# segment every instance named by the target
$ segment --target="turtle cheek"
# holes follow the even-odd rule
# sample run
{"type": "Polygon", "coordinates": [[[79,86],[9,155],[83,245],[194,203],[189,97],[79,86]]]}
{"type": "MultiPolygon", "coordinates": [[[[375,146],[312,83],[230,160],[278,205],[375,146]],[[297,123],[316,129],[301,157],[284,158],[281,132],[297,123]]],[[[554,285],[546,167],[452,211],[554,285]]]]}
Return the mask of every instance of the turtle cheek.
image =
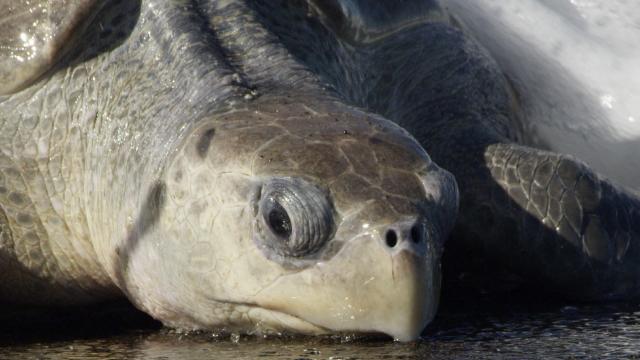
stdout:
{"type": "Polygon", "coordinates": [[[427,198],[428,211],[425,215],[430,222],[435,225],[438,234],[443,243],[453,228],[458,214],[459,202],[460,197],[457,182],[452,174],[432,163],[425,171],[417,174],[421,181],[427,198]]]}
{"type": "Polygon", "coordinates": [[[383,230],[357,236],[346,243],[342,249],[332,258],[299,272],[283,276],[259,293],[255,300],[259,306],[293,315],[317,326],[336,332],[384,333],[402,341],[415,340],[434,316],[437,308],[440,288],[440,273],[439,258],[436,251],[429,252],[426,245],[417,250],[407,243],[412,241],[400,235],[394,247],[388,247],[383,230]]]}

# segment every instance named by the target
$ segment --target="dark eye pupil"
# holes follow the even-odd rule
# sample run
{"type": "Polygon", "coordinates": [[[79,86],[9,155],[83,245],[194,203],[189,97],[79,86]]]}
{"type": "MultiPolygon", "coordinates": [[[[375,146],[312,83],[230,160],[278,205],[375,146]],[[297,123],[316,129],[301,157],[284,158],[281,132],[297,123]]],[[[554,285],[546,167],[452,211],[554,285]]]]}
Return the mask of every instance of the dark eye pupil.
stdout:
{"type": "Polygon", "coordinates": [[[268,215],[268,222],[271,229],[275,234],[283,238],[289,238],[291,234],[292,230],[291,222],[289,217],[285,209],[279,204],[275,203],[268,215]]]}

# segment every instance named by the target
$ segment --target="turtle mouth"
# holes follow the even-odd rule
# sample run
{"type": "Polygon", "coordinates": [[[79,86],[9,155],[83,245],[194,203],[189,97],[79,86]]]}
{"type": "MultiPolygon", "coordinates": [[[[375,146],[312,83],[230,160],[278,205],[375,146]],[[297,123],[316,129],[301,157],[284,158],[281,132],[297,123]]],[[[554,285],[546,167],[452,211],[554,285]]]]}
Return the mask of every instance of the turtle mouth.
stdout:
{"type": "Polygon", "coordinates": [[[390,336],[381,332],[373,331],[351,330],[336,330],[316,324],[300,317],[283,311],[268,308],[253,304],[251,305],[246,305],[248,309],[246,313],[252,321],[254,325],[253,329],[246,334],[265,335],[290,336],[300,335],[303,336],[326,336],[346,338],[353,340],[363,338],[384,338],[390,336]]]}
{"type": "Polygon", "coordinates": [[[322,335],[336,333],[330,329],[319,325],[295,315],[290,314],[286,312],[281,311],[260,306],[255,304],[247,305],[246,313],[254,325],[254,333],[275,333],[279,334],[288,333],[295,333],[303,335],[322,335]]]}
{"type": "Polygon", "coordinates": [[[252,303],[235,303],[235,310],[239,313],[243,314],[241,322],[212,330],[217,333],[234,333],[239,332],[247,335],[268,336],[336,336],[350,339],[369,338],[380,338],[389,336],[379,331],[345,330],[346,329],[337,330],[316,324],[299,316],[271,308],[265,307],[252,303]]]}

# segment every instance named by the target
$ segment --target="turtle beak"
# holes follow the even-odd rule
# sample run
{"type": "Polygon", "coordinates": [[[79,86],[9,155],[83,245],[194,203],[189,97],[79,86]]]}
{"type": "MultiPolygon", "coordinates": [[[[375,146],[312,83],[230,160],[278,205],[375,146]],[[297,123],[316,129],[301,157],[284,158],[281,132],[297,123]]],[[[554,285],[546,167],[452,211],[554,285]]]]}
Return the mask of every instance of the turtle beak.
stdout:
{"type": "Polygon", "coordinates": [[[337,332],[384,333],[399,341],[410,341],[418,339],[421,333],[435,315],[437,309],[440,289],[440,255],[426,239],[415,239],[415,221],[402,221],[391,226],[361,235],[351,240],[329,261],[319,263],[305,270],[284,276],[260,293],[257,299],[259,306],[293,315],[318,326],[337,332]]]}

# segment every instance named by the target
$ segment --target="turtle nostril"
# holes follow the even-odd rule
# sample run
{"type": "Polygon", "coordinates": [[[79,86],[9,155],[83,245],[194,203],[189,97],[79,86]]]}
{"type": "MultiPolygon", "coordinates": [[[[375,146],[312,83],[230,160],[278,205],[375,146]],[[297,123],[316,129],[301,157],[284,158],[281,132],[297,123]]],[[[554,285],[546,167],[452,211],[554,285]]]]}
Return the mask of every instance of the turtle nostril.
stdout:
{"type": "Polygon", "coordinates": [[[417,224],[416,224],[412,226],[411,231],[411,238],[414,243],[420,243],[422,238],[422,232],[419,225],[417,224]]]}
{"type": "Polygon", "coordinates": [[[398,240],[396,232],[392,229],[391,229],[387,231],[386,236],[386,244],[391,248],[395,247],[397,244],[398,240]]]}

